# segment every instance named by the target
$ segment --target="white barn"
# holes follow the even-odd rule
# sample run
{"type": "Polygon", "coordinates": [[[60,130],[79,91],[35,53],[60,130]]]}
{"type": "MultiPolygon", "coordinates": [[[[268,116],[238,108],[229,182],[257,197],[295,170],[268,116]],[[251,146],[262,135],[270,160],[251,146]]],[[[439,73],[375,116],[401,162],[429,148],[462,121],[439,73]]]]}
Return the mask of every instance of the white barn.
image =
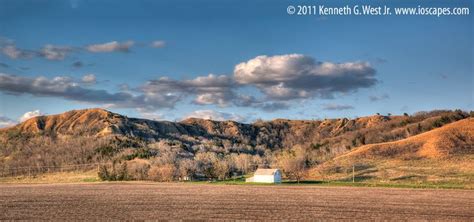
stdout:
{"type": "Polygon", "coordinates": [[[246,182],[267,183],[281,183],[281,171],[278,169],[257,169],[255,173],[254,172],[254,176],[246,179],[246,182]]]}

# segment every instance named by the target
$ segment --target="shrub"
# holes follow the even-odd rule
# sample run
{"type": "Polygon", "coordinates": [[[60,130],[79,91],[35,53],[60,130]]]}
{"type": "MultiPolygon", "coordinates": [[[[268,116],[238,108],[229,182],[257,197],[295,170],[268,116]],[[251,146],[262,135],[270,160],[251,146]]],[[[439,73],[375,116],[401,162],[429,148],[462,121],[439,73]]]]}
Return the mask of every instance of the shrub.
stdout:
{"type": "Polygon", "coordinates": [[[99,166],[98,176],[101,180],[108,181],[106,180],[111,180],[112,178],[109,171],[105,165],[100,165],[102,166],[99,166]]]}
{"type": "Polygon", "coordinates": [[[99,170],[98,175],[101,180],[111,181],[122,180],[129,180],[130,178],[127,171],[127,163],[125,162],[116,167],[115,163],[112,164],[110,168],[106,165],[103,165],[99,166],[99,170]]]}
{"type": "Polygon", "coordinates": [[[116,173],[116,180],[122,181],[125,180],[129,180],[130,178],[128,174],[127,166],[127,162],[123,162],[125,163],[122,163],[116,173]]]}
{"type": "Polygon", "coordinates": [[[148,178],[148,172],[150,168],[150,165],[147,160],[136,159],[128,162],[128,167],[127,172],[128,170],[129,179],[134,180],[144,180],[148,178]]]}

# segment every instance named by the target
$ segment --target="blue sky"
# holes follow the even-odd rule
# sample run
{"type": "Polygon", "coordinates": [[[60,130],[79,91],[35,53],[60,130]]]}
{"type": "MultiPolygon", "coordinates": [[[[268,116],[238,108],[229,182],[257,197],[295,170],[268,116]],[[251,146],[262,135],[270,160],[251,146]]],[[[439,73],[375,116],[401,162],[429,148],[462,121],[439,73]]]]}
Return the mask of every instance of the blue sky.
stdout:
{"type": "Polygon", "coordinates": [[[0,0],[0,31],[2,52],[0,56],[0,119],[16,123],[23,115],[54,114],[74,109],[101,107],[129,116],[160,119],[177,120],[190,116],[230,119],[249,122],[258,118],[267,119],[281,118],[306,119],[364,116],[376,113],[412,113],[417,111],[439,109],[473,110],[473,16],[370,16],[291,16],[286,13],[286,6],[303,4],[337,6],[363,4],[414,7],[419,6],[468,7],[472,10],[472,2],[468,1],[302,1],[100,1],[93,0],[49,1],[28,1],[0,0]]]}

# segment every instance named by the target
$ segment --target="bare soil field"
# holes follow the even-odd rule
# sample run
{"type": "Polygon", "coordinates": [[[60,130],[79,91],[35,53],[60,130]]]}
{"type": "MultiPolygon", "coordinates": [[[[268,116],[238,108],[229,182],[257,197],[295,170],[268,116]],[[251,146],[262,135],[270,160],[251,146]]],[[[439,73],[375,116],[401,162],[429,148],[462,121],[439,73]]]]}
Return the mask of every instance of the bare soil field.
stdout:
{"type": "Polygon", "coordinates": [[[407,220],[443,220],[474,221],[474,190],[446,190],[346,187],[286,186],[282,185],[272,186],[257,185],[253,186],[162,183],[141,183],[95,183],[73,184],[0,184],[0,220],[25,219],[61,220],[70,219],[90,220],[105,219],[244,219],[249,220],[290,219],[303,220],[312,219],[407,220]]]}

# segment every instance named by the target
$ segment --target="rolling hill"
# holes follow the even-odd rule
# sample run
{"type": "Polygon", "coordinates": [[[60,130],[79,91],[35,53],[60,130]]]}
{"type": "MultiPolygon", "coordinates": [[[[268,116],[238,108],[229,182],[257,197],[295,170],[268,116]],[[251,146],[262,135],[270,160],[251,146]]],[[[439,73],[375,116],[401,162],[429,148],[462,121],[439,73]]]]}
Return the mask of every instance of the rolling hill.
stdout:
{"type": "MultiPolygon", "coordinates": [[[[234,162],[237,155],[247,160],[247,166],[268,165],[273,164],[275,156],[284,151],[292,151],[297,147],[305,149],[308,166],[320,165],[310,171],[313,177],[328,176],[343,176],[347,166],[352,165],[351,160],[364,160],[364,167],[377,166],[378,156],[385,161],[392,160],[423,161],[432,157],[457,156],[468,156],[472,154],[472,147],[456,145],[472,145],[472,120],[467,113],[459,110],[422,112],[412,115],[390,116],[376,115],[351,119],[345,118],[317,120],[299,120],[277,119],[269,121],[259,121],[249,124],[232,121],[219,121],[191,118],[178,122],[160,121],[132,118],[100,109],[85,109],[66,112],[61,114],[35,117],[12,127],[0,129],[0,169],[14,169],[35,166],[42,171],[41,166],[60,166],[76,164],[129,161],[136,158],[149,159],[157,163],[166,163],[177,164],[185,160],[197,161],[205,157],[213,161],[217,159],[234,162]],[[337,162],[337,166],[330,165],[337,162]]],[[[235,166],[229,165],[228,171],[237,170],[235,166]]],[[[205,163],[200,160],[200,167],[205,163]]]]}
{"type": "Polygon", "coordinates": [[[438,127],[451,122],[466,118],[467,114],[460,111],[436,111],[410,116],[387,116],[377,115],[352,119],[298,120],[278,119],[270,121],[260,121],[250,124],[239,123],[234,121],[216,121],[205,119],[189,118],[180,122],[156,121],[135,118],[131,118],[102,109],[85,109],[71,111],[56,115],[38,116],[12,127],[0,129],[0,137],[5,143],[16,136],[27,137],[46,136],[55,138],[59,137],[82,136],[100,138],[114,135],[149,142],[167,139],[187,145],[191,145],[206,140],[218,140],[254,146],[262,146],[273,149],[279,149],[290,148],[295,145],[300,144],[326,150],[331,153],[338,154],[345,152],[349,149],[363,145],[397,140],[409,137],[438,127]]]}
{"type": "Polygon", "coordinates": [[[362,146],[347,154],[337,157],[335,160],[346,158],[351,158],[355,159],[360,158],[372,159],[379,158],[385,159],[392,158],[439,158],[463,155],[474,154],[474,118],[470,118],[458,121],[433,130],[398,141],[374,144],[362,146]]]}
{"type": "Polygon", "coordinates": [[[377,180],[388,181],[392,182],[409,180],[414,181],[429,181],[433,182],[448,181],[452,183],[467,184],[474,188],[474,118],[467,118],[418,135],[397,141],[366,145],[357,148],[349,152],[336,157],[311,170],[312,176],[316,178],[325,178],[333,180],[352,180],[352,167],[354,166],[357,179],[371,181],[377,180]]]}

